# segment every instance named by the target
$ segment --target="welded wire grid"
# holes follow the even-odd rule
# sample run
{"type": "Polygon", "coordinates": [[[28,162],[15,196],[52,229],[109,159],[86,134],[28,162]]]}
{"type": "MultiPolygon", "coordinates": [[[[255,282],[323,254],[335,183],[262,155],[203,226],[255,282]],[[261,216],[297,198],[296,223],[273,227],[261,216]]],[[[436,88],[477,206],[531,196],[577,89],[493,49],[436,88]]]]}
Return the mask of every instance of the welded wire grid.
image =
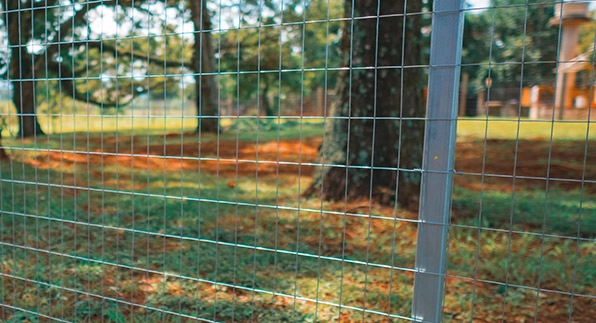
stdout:
{"type": "MultiPolygon", "coordinates": [[[[587,23],[593,13],[587,13],[593,3],[581,1],[508,3],[502,0],[488,7],[490,31],[488,65],[471,59],[462,61],[462,74],[484,64],[486,79],[481,95],[484,112],[475,121],[483,138],[470,141],[459,138],[455,166],[456,174],[453,200],[454,214],[463,211],[471,218],[453,216],[450,229],[449,259],[445,300],[457,298],[463,285],[473,284],[472,292],[460,306],[469,310],[466,320],[510,320],[522,318],[536,322],[578,322],[589,321],[583,309],[588,304],[594,304],[595,293],[587,278],[593,267],[585,257],[594,245],[594,237],[590,230],[594,217],[591,191],[594,183],[591,166],[593,133],[591,127],[594,93],[594,64],[593,47],[596,34],[592,26],[583,31],[590,41],[585,54],[577,46],[578,39],[571,35],[581,29],[576,22],[587,23]],[[515,25],[519,52],[505,60],[502,50],[513,50],[499,26],[505,16],[513,17],[524,12],[524,19],[515,25]],[[536,19],[539,12],[554,13],[549,20],[552,36],[537,34],[546,27],[536,19]],[[572,64],[583,64],[581,72],[589,81],[583,86],[573,83],[578,70],[569,70],[572,64]],[[555,52],[536,57],[537,46],[548,38],[555,52]],[[514,88],[515,95],[493,99],[493,92],[499,93],[505,87],[514,88]],[[540,86],[541,96],[525,102],[532,86],[540,86]],[[503,70],[515,70],[515,82],[503,79],[503,70]],[[545,81],[536,69],[552,69],[553,75],[545,81]],[[469,163],[461,155],[476,154],[475,162],[469,163]],[[473,205],[466,205],[466,194],[473,194],[473,205]],[[585,106],[579,107],[581,99],[589,100],[585,106]],[[467,251],[471,252],[463,259],[459,256],[467,251]],[[493,308],[491,315],[487,315],[487,308],[493,308]],[[498,100],[502,106],[490,105],[498,100]],[[510,112],[501,111],[509,106],[510,112]]],[[[444,311],[454,318],[464,315],[454,306],[444,311]]],[[[463,50],[474,41],[464,37],[463,50]]]]}
{"type": "MultiPolygon", "coordinates": [[[[0,161],[1,259],[0,320],[117,322],[190,321],[221,322],[386,321],[434,321],[412,313],[415,274],[426,270],[415,265],[419,218],[417,213],[379,204],[372,189],[360,201],[349,198],[349,185],[342,201],[330,202],[300,196],[323,166],[343,168],[347,179],[351,169],[397,172],[397,177],[423,173],[426,165],[414,169],[397,164],[393,167],[328,162],[331,156],[317,158],[317,147],[332,139],[323,129],[334,120],[353,120],[400,121],[400,125],[425,121],[424,116],[401,118],[405,103],[395,101],[396,116],[332,115],[331,109],[340,99],[330,94],[342,82],[340,72],[349,76],[348,87],[354,74],[373,69],[375,92],[378,72],[414,69],[433,73],[427,57],[408,65],[403,53],[400,66],[358,66],[341,58],[339,28],[347,22],[353,36],[355,20],[379,20],[394,17],[422,17],[430,22],[433,16],[429,11],[363,16],[338,1],[223,1],[166,3],[157,1],[3,2],[4,30],[8,36],[18,26],[18,37],[3,42],[5,54],[19,55],[19,69],[5,68],[7,78],[37,110],[17,114],[8,97],[3,108],[3,144],[11,158],[0,161]],[[19,116],[36,116],[46,134],[16,135],[19,116]],[[210,102],[202,95],[215,81],[217,114],[207,112],[210,102]],[[215,59],[204,54],[208,42],[214,47],[215,59]],[[28,94],[22,90],[35,80],[35,91],[28,94]],[[213,119],[218,120],[215,131],[205,130],[213,119]],[[310,88],[317,79],[323,96],[310,88]],[[77,18],[86,9],[88,18],[77,18]],[[320,50],[314,60],[311,49],[320,50]]],[[[558,73],[567,63],[554,57],[536,59],[534,34],[544,31],[531,16],[536,8],[552,15],[560,2],[496,1],[485,6],[463,7],[458,11],[467,16],[491,13],[481,37],[488,35],[488,57],[464,58],[461,64],[440,67],[471,73],[482,69],[494,83],[482,89],[484,113],[475,118],[460,119],[460,135],[456,147],[455,168],[435,172],[454,177],[453,216],[450,222],[446,272],[429,273],[446,279],[442,303],[418,303],[418,307],[435,306],[445,320],[487,321],[515,320],[587,322],[596,296],[592,280],[595,269],[589,258],[594,249],[593,175],[590,165],[590,108],[583,119],[559,119],[559,110],[542,108],[542,119],[526,119],[521,95],[528,84],[539,84],[524,72],[541,65],[553,67],[552,87],[560,87],[558,73]],[[496,91],[501,71],[512,67],[517,92],[514,116],[492,116],[491,92],[496,91]],[[496,26],[522,9],[523,25],[517,27],[521,51],[515,60],[502,60],[502,47],[510,45],[496,26]],[[575,137],[567,133],[571,129],[583,132],[575,137]]],[[[593,102],[594,54],[585,61],[589,75],[589,103],[593,102]]],[[[564,24],[558,23],[557,44],[562,44],[564,24]]],[[[406,27],[397,31],[405,41],[394,46],[405,49],[406,27]]],[[[422,48],[431,43],[428,35],[420,38],[422,48]]],[[[473,39],[463,38],[464,53],[473,39]]],[[[356,46],[350,38],[349,53],[356,46]]],[[[399,186],[392,193],[397,202],[399,186]]],[[[431,55],[443,49],[430,48],[431,55]]]]}

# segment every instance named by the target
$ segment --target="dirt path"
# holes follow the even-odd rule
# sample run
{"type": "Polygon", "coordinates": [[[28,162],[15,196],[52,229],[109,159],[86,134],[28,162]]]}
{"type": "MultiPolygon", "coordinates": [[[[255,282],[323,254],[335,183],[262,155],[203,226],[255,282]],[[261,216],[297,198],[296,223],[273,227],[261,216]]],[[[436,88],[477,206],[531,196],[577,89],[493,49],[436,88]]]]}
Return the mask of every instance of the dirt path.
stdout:
{"type": "Polygon", "coordinates": [[[298,163],[308,163],[316,161],[320,139],[301,142],[297,141],[273,142],[257,145],[251,142],[220,141],[201,144],[177,144],[141,146],[137,144],[133,149],[125,147],[118,149],[98,149],[89,153],[85,152],[58,152],[54,151],[46,153],[40,152],[35,159],[24,161],[41,169],[59,169],[67,167],[97,165],[111,166],[116,165],[138,169],[143,169],[176,171],[183,170],[200,170],[214,173],[219,172],[220,176],[228,177],[254,175],[258,171],[259,176],[275,175],[279,170],[279,174],[298,174],[299,168],[302,175],[308,176],[312,174],[314,167],[306,165],[299,166],[298,163]]]}
{"type": "MultiPolygon", "coordinates": [[[[253,142],[241,141],[226,141],[198,143],[143,145],[141,141],[128,141],[120,143],[118,149],[113,145],[107,145],[104,150],[97,149],[91,152],[40,152],[35,158],[24,162],[43,169],[47,168],[58,169],[75,166],[84,167],[88,165],[117,165],[139,169],[178,171],[182,170],[205,171],[225,177],[246,176],[254,176],[258,172],[258,176],[271,176],[277,173],[292,175],[300,172],[302,176],[310,176],[316,167],[308,165],[298,165],[298,163],[316,163],[320,138],[315,139],[295,140],[257,144],[253,142]]],[[[549,184],[564,189],[577,189],[581,187],[581,179],[592,181],[596,180],[596,172],[594,152],[596,145],[592,144],[585,156],[585,142],[570,142],[554,143],[549,156],[549,143],[545,141],[520,141],[516,149],[515,141],[497,140],[486,141],[486,150],[484,142],[463,140],[458,142],[455,169],[459,172],[464,172],[465,176],[456,176],[455,182],[457,186],[478,190],[482,184],[485,189],[510,190],[515,168],[516,182],[516,189],[532,187],[543,189],[546,183],[545,177],[552,179],[549,184]],[[483,185],[481,173],[486,174],[483,185]],[[584,158],[587,164],[584,169],[584,158]]],[[[596,185],[589,183],[585,186],[589,191],[596,190],[596,185]]],[[[111,138],[104,138],[105,142],[110,142],[111,138]]],[[[168,140],[176,139],[169,135],[168,140]]]]}

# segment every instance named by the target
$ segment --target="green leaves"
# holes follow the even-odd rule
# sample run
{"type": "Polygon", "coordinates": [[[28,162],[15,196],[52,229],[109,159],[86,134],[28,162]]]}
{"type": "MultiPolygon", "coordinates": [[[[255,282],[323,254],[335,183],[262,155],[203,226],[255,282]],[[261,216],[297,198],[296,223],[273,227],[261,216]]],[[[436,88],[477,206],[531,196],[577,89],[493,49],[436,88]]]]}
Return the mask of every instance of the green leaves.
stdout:
{"type": "Polygon", "coordinates": [[[548,63],[556,61],[558,37],[558,27],[549,25],[549,20],[554,14],[554,4],[527,5],[522,0],[508,1],[496,0],[494,4],[494,9],[489,9],[479,12],[470,12],[466,14],[465,20],[462,64],[469,64],[463,69],[472,76],[471,86],[476,90],[484,88],[484,80],[489,73],[493,81],[493,86],[497,83],[518,83],[523,82],[524,86],[543,83],[553,79],[553,72],[554,64],[548,63]]]}

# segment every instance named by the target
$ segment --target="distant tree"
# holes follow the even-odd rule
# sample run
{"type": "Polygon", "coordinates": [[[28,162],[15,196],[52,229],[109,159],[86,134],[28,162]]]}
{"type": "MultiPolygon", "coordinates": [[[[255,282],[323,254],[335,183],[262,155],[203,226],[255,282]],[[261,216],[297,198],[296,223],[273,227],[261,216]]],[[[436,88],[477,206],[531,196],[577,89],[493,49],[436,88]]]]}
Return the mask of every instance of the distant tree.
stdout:
{"type": "MultiPolygon", "coordinates": [[[[341,59],[339,53],[339,36],[340,24],[337,20],[342,8],[341,0],[290,0],[283,3],[283,9],[278,2],[260,2],[249,1],[241,9],[240,22],[242,26],[255,26],[255,28],[239,28],[223,32],[218,35],[219,46],[217,50],[221,61],[221,70],[227,72],[242,72],[237,75],[229,74],[222,77],[239,87],[239,91],[226,92],[226,95],[235,95],[237,100],[247,100],[258,96],[262,105],[262,111],[268,116],[276,115],[275,104],[270,98],[281,90],[282,94],[305,94],[319,87],[335,88],[337,74],[332,72],[300,72],[300,68],[324,70],[325,66],[335,69],[341,65],[341,59]],[[331,21],[327,22],[327,12],[331,12],[331,21]]],[[[231,21],[230,24],[237,24],[239,21],[231,21]]]]}
{"type": "Polygon", "coordinates": [[[491,2],[495,7],[479,12],[468,12],[465,17],[464,36],[464,41],[462,53],[462,63],[465,71],[470,73],[473,90],[481,89],[489,72],[494,84],[503,83],[516,83],[526,86],[548,82],[554,79],[553,72],[557,55],[558,27],[549,24],[550,19],[554,16],[554,5],[550,3],[539,3],[526,6],[527,0],[495,0],[491,2]]]}
{"type": "Polygon", "coordinates": [[[593,51],[596,43],[596,11],[591,12],[592,21],[582,26],[580,30],[580,40],[579,49],[581,53],[585,53],[591,51],[593,51]]]}
{"type": "MultiPolygon", "coordinates": [[[[283,13],[285,21],[296,23],[306,22],[298,30],[294,41],[296,46],[302,47],[302,41],[304,45],[299,54],[304,54],[304,69],[316,69],[320,70],[326,67],[333,69],[341,66],[342,62],[342,58],[340,54],[340,38],[341,22],[337,19],[343,17],[343,5],[341,0],[291,0],[286,3],[286,8],[283,13]],[[301,10],[303,6],[307,9],[301,10]]],[[[337,74],[329,71],[323,71],[315,73],[306,73],[304,83],[304,87],[308,90],[313,90],[319,87],[335,88],[337,84],[337,74]]]]}
{"type": "Polygon", "coordinates": [[[6,159],[8,156],[5,150],[3,145],[2,144],[2,129],[0,129],[0,160],[6,159]]]}
{"type": "Polygon", "coordinates": [[[413,118],[421,119],[425,113],[421,70],[417,68],[395,68],[395,66],[414,66],[421,63],[421,16],[413,13],[421,13],[421,1],[407,1],[407,19],[403,17],[405,0],[372,2],[344,0],[344,17],[358,17],[344,21],[342,32],[341,48],[345,66],[354,67],[349,71],[343,71],[340,77],[340,102],[331,112],[332,119],[328,119],[325,140],[320,150],[321,162],[330,166],[325,166],[304,194],[308,196],[316,195],[326,200],[335,200],[368,198],[370,193],[382,203],[389,204],[396,198],[401,207],[416,208],[420,187],[420,178],[418,174],[403,171],[398,174],[394,169],[398,166],[407,169],[420,168],[421,162],[424,128],[424,122],[413,118]],[[405,27],[405,39],[401,34],[405,27]],[[395,197],[396,187],[400,193],[395,197]],[[381,70],[372,67],[386,67],[381,70]]]}
{"type": "MultiPolygon", "coordinates": [[[[240,100],[247,100],[257,95],[263,104],[262,108],[267,116],[272,116],[276,114],[270,98],[272,91],[277,92],[278,86],[282,87],[285,93],[300,92],[300,79],[298,73],[283,73],[280,78],[279,69],[297,69],[299,65],[298,57],[292,51],[295,28],[284,28],[280,32],[280,26],[269,26],[265,27],[232,30],[220,35],[221,46],[220,51],[222,71],[241,73],[240,75],[232,75],[228,76],[239,89],[239,93],[233,93],[240,100]],[[285,33],[291,40],[286,42],[282,41],[281,33],[285,33]]],[[[262,17],[264,25],[275,25],[274,17],[262,17]]]]}
{"type": "Polygon", "coordinates": [[[190,8],[191,14],[191,18],[194,28],[194,51],[192,64],[195,74],[195,90],[197,109],[198,122],[196,132],[217,132],[219,129],[219,118],[218,85],[216,82],[216,67],[214,55],[215,51],[213,42],[211,16],[207,6],[207,0],[187,0],[187,4],[190,8]]]}

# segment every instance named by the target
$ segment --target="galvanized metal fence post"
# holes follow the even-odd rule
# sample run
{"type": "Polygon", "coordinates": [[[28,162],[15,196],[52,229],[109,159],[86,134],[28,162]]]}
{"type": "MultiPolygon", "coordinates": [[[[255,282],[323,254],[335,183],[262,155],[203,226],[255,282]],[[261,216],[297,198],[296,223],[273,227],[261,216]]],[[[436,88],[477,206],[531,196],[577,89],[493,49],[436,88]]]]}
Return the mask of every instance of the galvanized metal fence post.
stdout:
{"type": "Polygon", "coordinates": [[[458,106],[458,96],[463,27],[463,13],[462,8],[464,1],[456,0],[435,0],[433,9],[431,43],[430,68],[428,92],[427,115],[422,173],[422,177],[416,259],[416,268],[412,314],[413,318],[426,322],[441,322],[442,316],[443,292],[447,253],[447,238],[450,215],[458,106]]]}

